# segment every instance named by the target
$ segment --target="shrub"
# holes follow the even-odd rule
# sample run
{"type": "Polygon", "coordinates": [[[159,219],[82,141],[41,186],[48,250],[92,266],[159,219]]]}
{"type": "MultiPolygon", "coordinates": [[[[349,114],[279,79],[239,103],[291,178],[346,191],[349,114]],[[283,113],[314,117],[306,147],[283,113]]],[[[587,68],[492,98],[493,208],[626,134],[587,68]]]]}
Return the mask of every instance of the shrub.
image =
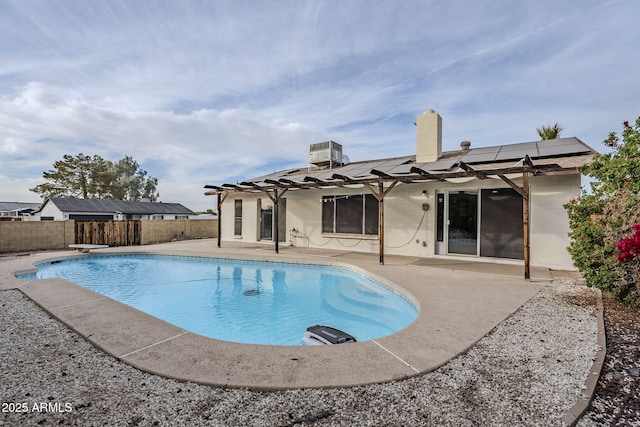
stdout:
{"type": "Polygon", "coordinates": [[[640,208],[640,194],[624,189],[617,192],[604,209],[602,217],[606,219],[604,229],[604,246],[613,247],[614,251],[610,256],[615,260],[612,266],[615,276],[614,295],[632,306],[638,306],[640,302],[640,247],[640,208]]]}
{"type": "Polygon", "coordinates": [[[638,287],[640,268],[640,259],[634,251],[636,242],[640,243],[640,236],[634,226],[640,223],[640,132],[640,116],[632,127],[627,121],[623,123],[622,142],[613,131],[603,143],[612,148],[612,153],[596,156],[590,164],[581,168],[581,172],[595,179],[591,194],[583,190],[581,197],[570,201],[565,205],[569,218],[571,244],[568,248],[575,265],[582,273],[587,284],[609,292],[633,306],[640,305],[640,291],[638,287]]]}

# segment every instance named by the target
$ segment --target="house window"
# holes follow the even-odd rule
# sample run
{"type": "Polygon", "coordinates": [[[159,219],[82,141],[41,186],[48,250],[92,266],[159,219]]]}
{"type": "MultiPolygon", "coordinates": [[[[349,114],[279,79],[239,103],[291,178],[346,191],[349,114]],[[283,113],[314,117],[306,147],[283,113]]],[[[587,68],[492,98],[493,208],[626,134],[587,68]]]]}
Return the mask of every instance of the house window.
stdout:
{"type": "Polygon", "coordinates": [[[161,220],[163,219],[163,215],[153,215],[152,218],[152,220],[161,220]]]}
{"type": "Polygon", "coordinates": [[[184,220],[188,219],[188,215],[176,215],[176,220],[184,220]]]}
{"type": "Polygon", "coordinates": [[[378,235],[378,202],[372,194],[366,195],[356,195],[322,196],[322,233],[329,233],[356,234],[367,235],[378,235]]]}
{"type": "Polygon", "coordinates": [[[234,201],[235,214],[234,215],[234,235],[237,236],[241,236],[242,234],[242,199],[238,199],[234,201]]]}

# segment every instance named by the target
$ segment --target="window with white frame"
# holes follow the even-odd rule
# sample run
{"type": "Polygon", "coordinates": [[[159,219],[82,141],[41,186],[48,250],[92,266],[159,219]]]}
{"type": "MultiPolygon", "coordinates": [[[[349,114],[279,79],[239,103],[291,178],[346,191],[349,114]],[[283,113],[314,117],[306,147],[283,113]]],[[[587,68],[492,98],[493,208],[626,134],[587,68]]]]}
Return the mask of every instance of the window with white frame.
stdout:
{"type": "Polygon", "coordinates": [[[375,197],[369,193],[365,195],[348,195],[326,196],[322,196],[322,233],[328,233],[349,234],[374,235],[378,235],[378,203],[375,197]]]}

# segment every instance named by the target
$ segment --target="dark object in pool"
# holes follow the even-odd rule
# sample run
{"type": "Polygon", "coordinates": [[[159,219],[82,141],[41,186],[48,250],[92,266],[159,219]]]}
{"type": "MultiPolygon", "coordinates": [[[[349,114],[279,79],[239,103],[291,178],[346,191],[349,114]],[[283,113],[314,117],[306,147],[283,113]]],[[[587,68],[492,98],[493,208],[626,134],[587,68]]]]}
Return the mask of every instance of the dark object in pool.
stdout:
{"type": "Polygon", "coordinates": [[[259,289],[251,289],[243,292],[243,295],[247,296],[251,296],[259,294],[259,289]]]}
{"type": "Polygon", "coordinates": [[[341,344],[357,342],[355,337],[343,331],[331,327],[319,325],[315,325],[307,328],[302,340],[304,345],[318,345],[341,344]]]}

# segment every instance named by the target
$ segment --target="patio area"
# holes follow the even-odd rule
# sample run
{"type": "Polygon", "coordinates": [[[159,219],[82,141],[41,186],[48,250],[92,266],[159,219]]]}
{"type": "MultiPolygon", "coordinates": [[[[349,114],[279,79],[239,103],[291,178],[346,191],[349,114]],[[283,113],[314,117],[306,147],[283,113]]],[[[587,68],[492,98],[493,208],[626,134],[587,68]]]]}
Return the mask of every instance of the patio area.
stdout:
{"type": "MultiPolygon", "coordinates": [[[[406,291],[419,310],[418,318],[407,328],[390,336],[349,345],[308,347],[249,345],[210,339],[187,331],[62,279],[40,280],[22,283],[16,278],[3,281],[3,288],[15,286],[55,317],[106,352],[140,369],[161,375],[210,385],[259,389],[273,389],[352,386],[396,380],[431,371],[466,350],[538,292],[544,282],[527,282],[517,277],[478,272],[425,267],[417,264],[415,259],[403,257],[388,257],[385,265],[378,265],[375,255],[356,253],[288,248],[278,255],[272,254],[269,247],[232,245],[217,249],[212,241],[198,240],[140,247],[94,250],[91,255],[128,252],[228,257],[232,258],[348,266],[406,291]]],[[[50,253],[37,255],[38,260],[73,254],[50,253]]],[[[3,263],[2,268],[14,268],[11,263],[3,263]]]]}
{"type": "Polygon", "coordinates": [[[409,292],[419,307],[420,315],[412,325],[396,334],[376,340],[338,346],[308,347],[281,347],[248,345],[218,341],[193,334],[66,281],[58,279],[25,282],[13,277],[12,271],[31,269],[33,262],[63,256],[83,256],[70,251],[41,253],[17,257],[0,264],[0,289],[18,288],[57,319],[66,324],[97,347],[126,363],[153,374],[208,385],[266,390],[278,390],[321,387],[338,388],[394,381],[433,371],[464,353],[542,290],[548,287],[553,273],[546,270],[534,271],[532,282],[518,276],[518,266],[508,264],[475,266],[459,260],[432,260],[438,265],[424,266],[429,260],[388,256],[385,265],[379,265],[377,255],[283,247],[279,255],[274,254],[271,246],[226,244],[217,248],[214,240],[196,240],[140,247],[100,249],[89,255],[117,252],[136,252],[204,256],[352,266],[409,292]]]}

